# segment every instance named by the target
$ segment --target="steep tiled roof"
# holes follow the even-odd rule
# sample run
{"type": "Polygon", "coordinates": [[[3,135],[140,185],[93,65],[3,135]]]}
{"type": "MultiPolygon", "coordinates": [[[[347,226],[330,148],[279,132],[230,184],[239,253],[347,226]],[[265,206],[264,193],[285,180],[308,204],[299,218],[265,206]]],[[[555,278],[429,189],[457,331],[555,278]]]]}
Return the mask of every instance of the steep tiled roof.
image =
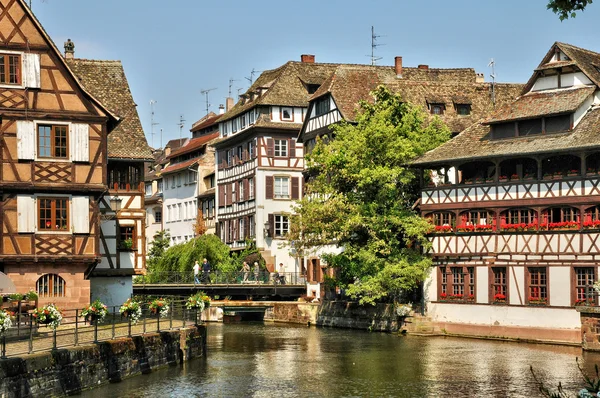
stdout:
{"type": "Polygon", "coordinates": [[[215,132],[210,134],[201,136],[201,137],[191,139],[185,144],[176,150],[172,152],[167,158],[172,159],[183,154],[189,153],[194,151],[200,148],[209,143],[213,140],[219,137],[219,132],[215,132]]]}
{"type": "Polygon", "coordinates": [[[587,86],[585,87],[566,89],[560,89],[536,92],[529,93],[520,97],[513,102],[505,105],[491,116],[486,122],[491,123],[529,118],[542,115],[552,115],[573,112],[597,89],[593,86],[587,86]]]}
{"type": "Polygon", "coordinates": [[[214,112],[210,112],[210,113],[194,123],[190,131],[193,132],[201,130],[212,125],[217,122],[218,118],[219,120],[220,115],[215,114],[214,112]]]}
{"type": "Polygon", "coordinates": [[[183,162],[172,164],[171,164],[163,170],[162,171],[162,175],[179,171],[186,169],[196,164],[199,160],[198,158],[194,158],[183,162]]]}
{"type": "Polygon", "coordinates": [[[80,59],[67,59],[68,64],[85,88],[112,112],[117,115],[122,121],[108,136],[108,158],[115,158],[153,160],[152,151],[147,142],[138,115],[135,102],[130,91],[123,67],[120,61],[104,61],[80,59]]]}

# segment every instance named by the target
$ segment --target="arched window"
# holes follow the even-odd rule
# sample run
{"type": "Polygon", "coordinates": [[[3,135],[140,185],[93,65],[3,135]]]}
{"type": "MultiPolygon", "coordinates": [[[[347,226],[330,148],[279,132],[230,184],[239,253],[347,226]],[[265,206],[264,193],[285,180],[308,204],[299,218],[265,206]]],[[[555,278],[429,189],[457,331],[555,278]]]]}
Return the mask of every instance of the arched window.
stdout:
{"type": "Polygon", "coordinates": [[[455,217],[453,213],[447,212],[433,212],[435,213],[430,213],[427,217],[435,227],[435,232],[441,233],[444,232],[453,232],[453,227],[455,223],[455,217]]]}
{"type": "Polygon", "coordinates": [[[588,208],[585,213],[583,220],[583,227],[588,228],[600,228],[600,206],[593,206],[595,207],[588,208]]]}
{"type": "Polygon", "coordinates": [[[581,160],[579,157],[572,155],[557,155],[544,159],[542,162],[542,171],[544,179],[559,179],[565,177],[575,177],[580,175],[581,164],[581,160]]]}
{"type": "Polygon", "coordinates": [[[467,184],[478,183],[493,182],[496,170],[496,166],[492,162],[484,161],[476,161],[463,164],[459,167],[459,178],[460,184],[467,184]]]}
{"type": "Polygon", "coordinates": [[[66,283],[63,278],[55,274],[47,274],[42,276],[37,280],[36,285],[36,290],[40,298],[41,297],[66,297],[66,283]]]}
{"type": "Polygon", "coordinates": [[[535,159],[523,158],[519,158],[517,159],[510,159],[503,161],[500,165],[500,174],[499,178],[502,182],[510,179],[511,181],[520,180],[528,180],[537,179],[537,163],[535,159]]]}
{"type": "Polygon", "coordinates": [[[538,224],[538,219],[537,214],[534,210],[525,208],[518,208],[516,209],[508,209],[500,214],[500,225],[501,229],[511,231],[524,231],[537,230],[538,224]]]}
{"type": "Polygon", "coordinates": [[[581,222],[580,214],[577,208],[566,206],[559,207],[555,207],[549,208],[543,211],[540,225],[540,229],[557,230],[579,229],[581,222]]]}
{"type": "Polygon", "coordinates": [[[490,231],[495,230],[496,224],[494,213],[486,210],[472,210],[461,213],[457,223],[457,230],[462,232],[477,231],[490,231]]]}

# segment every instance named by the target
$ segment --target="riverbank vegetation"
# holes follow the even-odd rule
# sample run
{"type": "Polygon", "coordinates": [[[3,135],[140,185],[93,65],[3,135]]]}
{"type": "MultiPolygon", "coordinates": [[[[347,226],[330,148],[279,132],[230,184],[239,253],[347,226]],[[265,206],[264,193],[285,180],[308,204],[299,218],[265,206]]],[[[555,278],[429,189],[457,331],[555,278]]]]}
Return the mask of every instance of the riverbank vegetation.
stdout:
{"type": "Polygon", "coordinates": [[[426,123],[426,116],[421,108],[405,103],[400,96],[380,85],[372,94],[375,101],[361,103],[355,123],[342,122],[334,125],[331,133],[336,139],[320,138],[312,151],[306,156],[307,170],[311,178],[305,185],[305,196],[299,202],[292,217],[289,238],[298,257],[308,255],[332,243],[344,249],[342,253],[322,256],[329,266],[338,270],[336,281],[351,297],[370,304],[395,297],[402,291],[416,287],[419,282],[424,280],[432,260],[422,252],[430,246],[426,236],[432,226],[412,208],[419,196],[419,187],[416,171],[406,166],[414,159],[451,138],[449,129],[437,118],[426,123]]]}

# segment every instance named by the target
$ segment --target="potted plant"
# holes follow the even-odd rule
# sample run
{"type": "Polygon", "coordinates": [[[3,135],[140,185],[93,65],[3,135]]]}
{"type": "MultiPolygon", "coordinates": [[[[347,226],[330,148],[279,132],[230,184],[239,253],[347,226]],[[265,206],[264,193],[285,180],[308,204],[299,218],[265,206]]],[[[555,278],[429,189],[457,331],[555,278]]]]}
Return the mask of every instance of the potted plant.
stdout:
{"type": "Polygon", "coordinates": [[[575,169],[572,169],[568,171],[567,176],[572,177],[578,176],[579,175],[579,171],[575,169]]]}
{"type": "Polygon", "coordinates": [[[62,313],[56,306],[55,304],[49,304],[35,310],[32,315],[39,325],[45,325],[52,329],[56,330],[60,325],[63,318],[62,313]]]}
{"type": "Polygon", "coordinates": [[[467,302],[474,302],[475,300],[475,296],[472,294],[470,294],[465,297],[467,298],[465,298],[467,302]]]}
{"type": "Polygon", "coordinates": [[[122,316],[129,319],[132,324],[136,324],[140,318],[142,314],[141,307],[139,303],[135,301],[130,298],[120,307],[119,311],[122,316]]]}
{"type": "Polygon", "coordinates": [[[520,179],[518,174],[512,174],[510,178],[512,182],[513,181],[518,181],[520,179]]]}
{"type": "Polygon", "coordinates": [[[158,316],[163,317],[163,318],[167,316],[169,309],[169,307],[166,300],[162,298],[161,298],[153,300],[149,304],[149,309],[152,314],[158,316]]]}
{"type": "Polygon", "coordinates": [[[586,229],[596,229],[600,228],[600,220],[597,220],[593,221],[586,221],[583,223],[583,227],[586,229]]]}
{"type": "Polygon", "coordinates": [[[555,172],[553,175],[553,179],[556,180],[562,179],[563,177],[563,176],[562,172],[555,172]]]}
{"type": "Polygon", "coordinates": [[[533,180],[534,178],[534,177],[533,173],[525,173],[523,177],[523,180],[533,180]]]}
{"type": "Polygon", "coordinates": [[[493,299],[494,303],[501,304],[505,304],[506,302],[506,297],[505,295],[501,293],[498,293],[494,295],[493,299]]]}
{"type": "Polygon", "coordinates": [[[201,312],[202,311],[210,306],[210,298],[206,294],[202,292],[198,292],[187,299],[186,304],[186,309],[194,309],[201,312]]]}
{"type": "Polygon", "coordinates": [[[88,306],[82,309],[81,315],[87,322],[88,320],[92,323],[102,322],[102,320],[107,316],[108,312],[107,306],[103,304],[100,300],[96,300],[88,306]]]}
{"type": "Polygon", "coordinates": [[[450,294],[449,299],[455,301],[459,301],[463,299],[463,295],[461,294],[453,294],[455,295],[451,295],[450,294]]]}
{"type": "Polygon", "coordinates": [[[538,306],[543,306],[547,305],[547,298],[535,297],[530,296],[528,299],[528,303],[529,305],[538,306]]]}
{"type": "Polygon", "coordinates": [[[452,227],[448,225],[443,225],[441,226],[435,226],[435,233],[448,233],[452,232],[452,227]]]}
{"type": "Polygon", "coordinates": [[[11,319],[12,313],[4,310],[0,310],[0,334],[2,334],[6,332],[12,325],[12,323],[11,319]]]}
{"type": "Polygon", "coordinates": [[[31,305],[35,305],[35,304],[38,299],[38,295],[35,291],[31,290],[25,294],[25,299],[30,302],[28,303],[31,305]]]}
{"type": "Polygon", "coordinates": [[[440,296],[440,301],[445,301],[449,298],[448,297],[447,293],[440,293],[439,298],[440,296]]]}
{"type": "Polygon", "coordinates": [[[121,240],[120,245],[121,249],[126,250],[131,250],[133,247],[133,240],[130,238],[127,239],[122,241],[121,240]]]}
{"type": "Polygon", "coordinates": [[[588,167],[586,173],[586,175],[591,175],[589,176],[597,175],[597,170],[591,167],[588,167]]]}
{"type": "Polygon", "coordinates": [[[477,184],[481,184],[485,182],[485,179],[482,177],[476,177],[475,179],[475,183],[477,184]]]}
{"type": "Polygon", "coordinates": [[[494,181],[494,177],[488,177],[485,179],[486,183],[493,183],[494,181]]]}
{"type": "Polygon", "coordinates": [[[473,184],[474,180],[472,179],[465,179],[464,183],[468,185],[473,184]]]}
{"type": "Polygon", "coordinates": [[[505,175],[501,175],[499,178],[499,182],[506,182],[508,181],[508,177],[505,175]]]}
{"type": "Polygon", "coordinates": [[[553,174],[549,173],[544,173],[543,178],[545,180],[549,180],[553,179],[553,174]]]}
{"type": "Polygon", "coordinates": [[[592,298],[589,298],[585,299],[577,299],[575,302],[575,306],[594,306],[595,304],[595,300],[592,298]]]}
{"type": "Polygon", "coordinates": [[[11,300],[11,305],[15,307],[17,307],[20,301],[23,300],[24,296],[22,294],[18,293],[14,293],[9,295],[9,299],[11,300]]]}
{"type": "Polygon", "coordinates": [[[412,306],[410,303],[406,304],[399,304],[397,303],[395,307],[397,316],[403,318],[404,318],[410,315],[412,311],[412,306]]]}

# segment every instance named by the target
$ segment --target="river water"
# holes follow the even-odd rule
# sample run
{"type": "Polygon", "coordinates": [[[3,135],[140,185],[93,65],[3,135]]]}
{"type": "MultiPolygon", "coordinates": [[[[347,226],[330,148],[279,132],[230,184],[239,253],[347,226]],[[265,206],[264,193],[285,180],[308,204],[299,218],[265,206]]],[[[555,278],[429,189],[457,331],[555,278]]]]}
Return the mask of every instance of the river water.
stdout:
{"type": "MultiPolygon", "coordinates": [[[[176,367],[167,368],[83,393],[84,397],[279,397],[540,397],[529,369],[531,364],[539,377],[554,387],[560,380],[567,391],[577,392],[583,385],[575,360],[582,352],[578,348],[454,338],[405,336],[338,329],[320,328],[281,324],[244,323],[240,324],[210,324],[208,328],[207,356],[176,367]]],[[[584,368],[592,371],[594,362],[600,363],[600,356],[596,354],[583,354],[584,368]]]]}

